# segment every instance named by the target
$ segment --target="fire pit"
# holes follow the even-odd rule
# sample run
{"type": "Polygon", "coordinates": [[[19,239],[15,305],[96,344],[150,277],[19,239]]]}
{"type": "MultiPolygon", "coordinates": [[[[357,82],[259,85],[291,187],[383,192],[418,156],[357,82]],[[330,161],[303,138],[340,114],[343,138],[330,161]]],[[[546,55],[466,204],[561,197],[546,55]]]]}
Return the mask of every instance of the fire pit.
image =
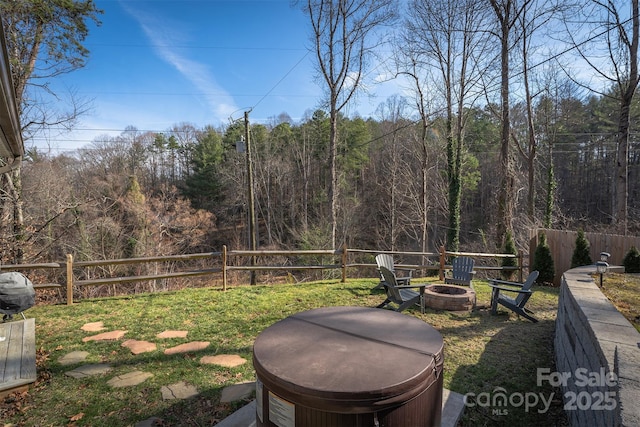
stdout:
{"type": "Polygon", "coordinates": [[[467,311],[472,310],[475,305],[476,299],[476,295],[474,290],[468,287],[443,284],[434,284],[425,287],[424,297],[426,306],[435,309],[454,311],[467,311]]]}

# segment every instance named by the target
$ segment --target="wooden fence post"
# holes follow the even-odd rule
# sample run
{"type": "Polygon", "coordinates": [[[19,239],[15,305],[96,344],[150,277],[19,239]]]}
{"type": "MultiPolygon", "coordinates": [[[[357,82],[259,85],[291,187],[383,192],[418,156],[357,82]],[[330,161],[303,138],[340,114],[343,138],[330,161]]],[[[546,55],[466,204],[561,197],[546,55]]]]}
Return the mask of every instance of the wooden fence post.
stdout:
{"type": "Polygon", "coordinates": [[[67,305],[73,305],[73,257],[71,254],[67,254],[66,261],[66,273],[67,301],[67,305]]]}
{"type": "Polygon", "coordinates": [[[344,245],[343,243],[342,258],[342,283],[346,283],[346,275],[347,255],[347,247],[346,242],[344,245]]]}
{"type": "Polygon", "coordinates": [[[439,280],[442,281],[444,280],[445,258],[445,247],[443,244],[440,248],[440,263],[439,276],[439,280]]]}
{"type": "Polygon", "coordinates": [[[227,246],[223,244],[222,251],[222,271],[223,287],[223,291],[227,291],[227,246]]]}
{"type": "Polygon", "coordinates": [[[518,254],[518,258],[519,274],[519,282],[522,283],[523,281],[523,265],[524,255],[522,250],[520,250],[518,254]]]}

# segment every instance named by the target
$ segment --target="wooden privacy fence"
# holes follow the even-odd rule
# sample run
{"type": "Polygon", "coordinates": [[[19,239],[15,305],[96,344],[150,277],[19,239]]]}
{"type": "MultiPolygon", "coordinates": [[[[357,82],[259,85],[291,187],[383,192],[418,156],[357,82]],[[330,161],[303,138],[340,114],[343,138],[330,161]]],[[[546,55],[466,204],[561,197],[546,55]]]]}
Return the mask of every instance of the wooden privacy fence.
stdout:
{"type": "Polygon", "coordinates": [[[421,261],[413,264],[397,263],[398,267],[439,273],[440,279],[444,279],[444,272],[452,266],[447,262],[451,257],[462,256],[483,259],[492,259],[517,258],[517,267],[501,267],[497,265],[477,265],[475,270],[496,271],[505,270],[518,271],[522,281],[523,254],[495,254],[446,251],[443,246],[437,253],[368,250],[343,248],[338,250],[262,250],[255,251],[243,250],[230,251],[224,245],[222,251],[196,254],[105,260],[83,261],[74,261],[73,256],[68,254],[65,262],[34,264],[0,265],[0,271],[57,270],[63,271],[64,283],[33,284],[36,289],[66,289],[66,301],[69,306],[74,302],[74,290],[84,287],[150,281],[161,279],[181,278],[221,274],[223,291],[227,289],[228,271],[283,271],[340,270],[342,283],[346,281],[348,270],[374,269],[377,265],[371,262],[375,254],[385,253],[421,261]],[[132,266],[194,260],[202,260],[210,267],[181,271],[173,271],[169,269],[151,274],[131,275],[125,276],[92,278],[85,270],[100,267],[110,267],[126,265],[132,266]],[[278,257],[294,258],[309,257],[320,257],[322,264],[298,264],[264,265],[256,264],[256,259],[278,257]],[[231,262],[235,258],[250,260],[250,265],[231,262]],[[76,279],[78,275],[86,278],[76,279]],[[333,262],[327,262],[327,257],[333,262]]]}
{"type": "MultiPolygon", "coordinates": [[[[563,273],[571,268],[571,261],[575,247],[575,242],[577,235],[577,231],[571,231],[548,229],[532,229],[530,232],[529,265],[533,265],[533,258],[538,242],[539,234],[544,233],[554,261],[555,274],[553,284],[559,285],[563,273]]],[[[640,250],[640,236],[628,236],[609,234],[585,232],[585,238],[589,241],[590,247],[590,255],[593,262],[600,260],[600,252],[606,252],[610,254],[608,262],[611,265],[622,265],[623,260],[631,247],[634,246],[640,250]]]]}

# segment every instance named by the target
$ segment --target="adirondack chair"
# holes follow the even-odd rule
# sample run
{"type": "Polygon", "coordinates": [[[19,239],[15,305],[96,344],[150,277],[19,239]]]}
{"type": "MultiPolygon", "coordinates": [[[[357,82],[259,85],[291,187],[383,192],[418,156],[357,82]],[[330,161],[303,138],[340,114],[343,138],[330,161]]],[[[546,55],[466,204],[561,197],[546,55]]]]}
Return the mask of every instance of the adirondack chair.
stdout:
{"type": "Polygon", "coordinates": [[[388,297],[376,308],[381,308],[389,306],[392,303],[399,306],[394,310],[400,312],[415,304],[420,305],[421,313],[424,313],[424,293],[425,287],[429,285],[428,283],[413,285],[400,285],[397,280],[396,276],[392,271],[381,265],[380,270],[385,282],[384,287],[388,297]],[[419,291],[415,291],[414,289],[419,289],[419,291]]]}
{"type": "Polygon", "coordinates": [[[511,282],[495,279],[489,279],[489,284],[492,288],[491,309],[492,314],[497,314],[497,305],[500,304],[518,314],[535,323],[539,321],[531,315],[533,312],[524,307],[532,294],[532,287],[539,274],[539,271],[532,271],[529,275],[524,283],[511,282]],[[514,298],[501,294],[501,292],[505,292],[518,293],[514,298]]]}
{"type": "Polygon", "coordinates": [[[473,271],[474,265],[474,260],[470,257],[455,257],[452,262],[452,269],[449,275],[445,277],[445,283],[448,284],[464,285],[473,288],[472,281],[475,271],[473,271]]]}
{"type": "Polygon", "coordinates": [[[400,269],[394,267],[394,261],[392,256],[388,254],[379,254],[375,257],[378,268],[380,275],[380,282],[375,289],[382,289],[384,286],[385,280],[381,272],[380,268],[384,267],[395,274],[397,283],[400,285],[408,286],[412,277],[412,270],[408,269],[400,269]]]}

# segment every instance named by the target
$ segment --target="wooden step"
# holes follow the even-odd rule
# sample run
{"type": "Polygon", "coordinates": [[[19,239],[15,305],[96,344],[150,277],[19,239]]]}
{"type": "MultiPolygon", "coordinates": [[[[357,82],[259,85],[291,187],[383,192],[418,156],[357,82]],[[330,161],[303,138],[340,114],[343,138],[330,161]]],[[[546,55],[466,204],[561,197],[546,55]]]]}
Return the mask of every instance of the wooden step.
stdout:
{"type": "Polygon", "coordinates": [[[36,366],[35,325],[35,319],[31,318],[29,319],[0,323],[0,398],[7,395],[12,392],[22,390],[37,379],[36,366]]]}

